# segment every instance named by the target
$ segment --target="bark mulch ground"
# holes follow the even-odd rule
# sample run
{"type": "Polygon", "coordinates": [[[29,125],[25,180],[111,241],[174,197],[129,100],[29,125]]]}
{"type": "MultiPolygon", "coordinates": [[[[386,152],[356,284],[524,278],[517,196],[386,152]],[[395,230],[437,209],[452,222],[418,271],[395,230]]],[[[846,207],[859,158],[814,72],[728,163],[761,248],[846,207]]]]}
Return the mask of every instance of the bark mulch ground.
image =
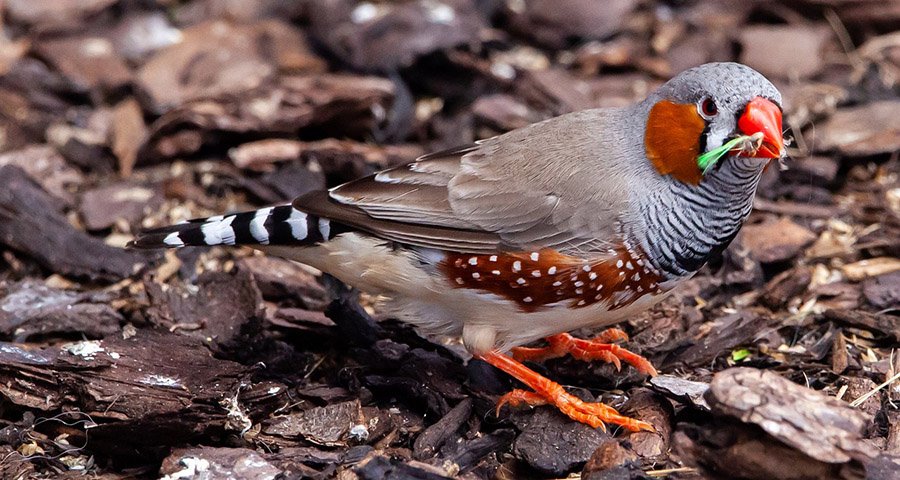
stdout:
{"type": "Polygon", "coordinates": [[[500,0],[331,1],[11,0],[3,1],[0,58],[0,478],[326,479],[559,478],[579,473],[581,479],[900,479],[900,220],[900,14],[896,3],[859,0],[812,1],[500,0]],[[410,328],[380,315],[372,299],[293,263],[243,250],[128,251],[122,248],[136,230],[195,217],[273,204],[413,159],[427,151],[459,145],[573,110],[629,104],[685,67],[718,60],[741,60],[769,76],[784,93],[792,159],[766,170],[751,219],[731,248],[663,304],[623,325],[632,347],[653,361],[662,374],[650,381],[630,369],[558,359],[537,367],[582,397],[602,400],[656,426],[656,434],[593,430],[546,408],[493,412],[494,401],[514,383],[445,339],[423,338],[410,328]]]}

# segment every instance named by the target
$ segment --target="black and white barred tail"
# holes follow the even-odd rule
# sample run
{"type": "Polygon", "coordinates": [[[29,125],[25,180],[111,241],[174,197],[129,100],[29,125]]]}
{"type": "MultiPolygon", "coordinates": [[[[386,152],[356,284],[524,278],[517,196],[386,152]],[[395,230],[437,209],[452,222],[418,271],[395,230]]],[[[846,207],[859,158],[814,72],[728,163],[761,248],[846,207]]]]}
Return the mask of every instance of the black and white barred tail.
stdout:
{"type": "Polygon", "coordinates": [[[188,246],[238,245],[284,245],[305,246],[312,245],[329,240],[346,229],[343,225],[331,222],[327,219],[303,212],[289,205],[268,207],[253,211],[190,220],[182,223],[140,232],[129,245],[134,248],[174,248],[188,246]]]}

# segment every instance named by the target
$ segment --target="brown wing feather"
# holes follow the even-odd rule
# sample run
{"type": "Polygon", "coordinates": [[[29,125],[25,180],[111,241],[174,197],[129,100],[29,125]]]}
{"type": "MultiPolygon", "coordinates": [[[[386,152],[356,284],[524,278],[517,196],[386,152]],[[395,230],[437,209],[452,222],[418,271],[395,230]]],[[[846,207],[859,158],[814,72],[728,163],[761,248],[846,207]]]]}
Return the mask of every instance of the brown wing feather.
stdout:
{"type": "Polygon", "coordinates": [[[391,239],[426,246],[457,246],[463,251],[490,246],[512,250],[556,249],[562,252],[592,256],[607,250],[616,232],[621,214],[627,210],[627,199],[622,193],[622,183],[629,181],[625,150],[641,152],[640,141],[636,146],[625,142],[631,138],[598,134],[611,125],[633,120],[625,110],[606,109],[579,112],[559,117],[470,145],[426,155],[411,163],[336,187],[330,193],[329,207],[333,212],[323,216],[335,218],[344,207],[353,212],[353,225],[391,239]]]}
{"type": "Polygon", "coordinates": [[[332,220],[378,236],[388,240],[425,247],[472,253],[489,253],[501,250],[501,240],[498,235],[488,232],[432,226],[373,218],[366,211],[352,205],[343,204],[330,199],[327,192],[317,191],[302,196],[291,202],[294,208],[304,212],[332,220]]]}

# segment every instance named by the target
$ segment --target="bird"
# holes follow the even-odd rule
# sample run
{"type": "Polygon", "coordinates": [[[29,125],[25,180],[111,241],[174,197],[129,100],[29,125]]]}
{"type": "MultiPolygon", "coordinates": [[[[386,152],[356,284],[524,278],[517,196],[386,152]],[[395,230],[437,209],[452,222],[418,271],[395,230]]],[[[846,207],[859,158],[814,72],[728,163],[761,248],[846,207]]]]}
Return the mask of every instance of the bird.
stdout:
{"type": "Polygon", "coordinates": [[[138,233],[130,245],[135,248],[242,245],[306,264],[381,298],[383,311],[428,333],[458,337],[471,354],[520,381],[526,388],[513,390],[500,398],[496,407],[552,405],[572,419],[600,429],[611,423],[633,431],[654,430],[649,423],[628,417],[604,403],[584,401],[523,363],[571,354],[575,359],[625,363],[650,376],[657,372],[648,360],[618,345],[628,336],[613,326],[657,304],[731,243],[749,214],[760,177],[768,162],[785,158],[781,95],[774,85],[754,69],[736,62],[708,63],[679,73],[639,102],[623,107],[589,109],[562,115],[460,147],[427,154],[411,162],[326,190],[310,192],[288,204],[188,221],[138,233]],[[609,328],[593,339],[578,339],[567,332],[586,327],[609,328]],[[524,346],[545,338],[546,347],[524,346]]]}

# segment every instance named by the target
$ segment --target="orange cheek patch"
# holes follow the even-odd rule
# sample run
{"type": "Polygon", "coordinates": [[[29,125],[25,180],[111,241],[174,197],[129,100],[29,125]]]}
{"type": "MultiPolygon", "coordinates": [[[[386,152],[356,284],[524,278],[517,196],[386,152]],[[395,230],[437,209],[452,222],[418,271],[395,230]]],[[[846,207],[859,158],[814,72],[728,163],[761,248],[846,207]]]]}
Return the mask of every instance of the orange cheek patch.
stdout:
{"type": "Polygon", "coordinates": [[[645,136],[645,148],[649,159],[660,174],[671,175],[681,182],[696,185],[700,183],[703,174],[696,162],[700,147],[700,139],[706,125],[693,104],[678,104],[664,100],[655,104],[649,113],[645,136]]]}
{"type": "Polygon", "coordinates": [[[623,245],[609,257],[599,261],[588,261],[565,255],[550,249],[533,252],[500,253],[492,255],[449,254],[438,266],[453,287],[474,289],[495,294],[517,303],[521,311],[534,312],[549,304],[566,302],[574,309],[606,301],[610,310],[621,308],[648,294],[657,294],[661,292],[659,273],[642,259],[642,252],[627,248],[623,245]]]}

